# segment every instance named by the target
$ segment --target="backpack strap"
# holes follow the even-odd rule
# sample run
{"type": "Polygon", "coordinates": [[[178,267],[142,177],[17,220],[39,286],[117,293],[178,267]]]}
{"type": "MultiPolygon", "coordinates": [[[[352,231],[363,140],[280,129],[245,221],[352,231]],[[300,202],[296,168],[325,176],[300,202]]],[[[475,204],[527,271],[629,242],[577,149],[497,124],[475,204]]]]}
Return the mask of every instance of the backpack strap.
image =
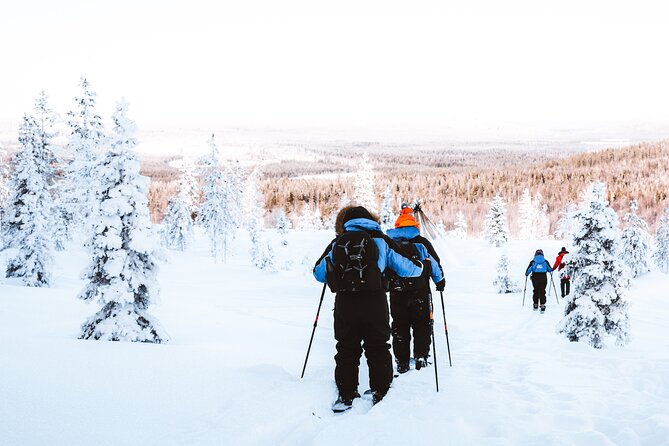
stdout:
{"type": "Polygon", "coordinates": [[[415,243],[420,243],[424,245],[430,255],[440,264],[440,259],[430,241],[424,237],[420,235],[418,235],[411,240],[415,243]]]}
{"type": "Polygon", "coordinates": [[[339,236],[333,239],[327,246],[323,253],[315,263],[314,269],[317,265],[319,265],[322,260],[331,252],[333,247],[339,236]]]}
{"type": "Polygon", "coordinates": [[[380,238],[384,240],[390,249],[391,249],[400,255],[410,260],[414,265],[422,267],[422,264],[418,261],[414,259],[394,240],[382,232],[380,231],[369,231],[370,235],[374,238],[380,238]]]}
{"type": "Polygon", "coordinates": [[[429,240],[422,236],[419,235],[410,240],[413,243],[419,243],[423,245],[426,249],[431,257],[436,261],[443,276],[443,269],[440,263],[440,259],[435,250],[433,246],[429,240]]]}

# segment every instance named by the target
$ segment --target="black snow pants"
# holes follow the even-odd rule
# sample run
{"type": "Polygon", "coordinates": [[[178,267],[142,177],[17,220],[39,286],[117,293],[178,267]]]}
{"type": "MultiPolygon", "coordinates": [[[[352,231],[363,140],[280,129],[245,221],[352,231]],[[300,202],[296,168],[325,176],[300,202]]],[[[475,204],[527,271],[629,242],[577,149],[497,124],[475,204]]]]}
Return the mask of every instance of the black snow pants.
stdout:
{"type": "Polygon", "coordinates": [[[570,279],[568,279],[562,278],[560,283],[561,289],[561,296],[563,297],[567,296],[570,292],[570,279]]]}
{"type": "Polygon", "coordinates": [[[413,330],[413,348],[414,358],[427,358],[429,353],[431,337],[429,289],[419,290],[390,292],[390,304],[392,319],[393,350],[397,363],[408,363],[410,356],[411,330],[413,330]]]}
{"type": "Polygon", "coordinates": [[[336,365],[335,372],[335,380],[340,396],[347,396],[357,391],[360,358],[364,349],[369,371],[369,386],[372,391],[385,395],[393,379],[393,369],[389,342],[390,336],[389,313],[387,299],[385,291],[380,291],[338,292],[335,300],[334,319],[334,328],[337,352],[335,356],[336,365]]]}
{"type": "Polygon", "coordinates": [[[547,273],[544,272],[540,273],[532,273],[531,278],[533,286],[533,303],[535,306],[538,305],[545,306],[546,302],[547,273]]]}

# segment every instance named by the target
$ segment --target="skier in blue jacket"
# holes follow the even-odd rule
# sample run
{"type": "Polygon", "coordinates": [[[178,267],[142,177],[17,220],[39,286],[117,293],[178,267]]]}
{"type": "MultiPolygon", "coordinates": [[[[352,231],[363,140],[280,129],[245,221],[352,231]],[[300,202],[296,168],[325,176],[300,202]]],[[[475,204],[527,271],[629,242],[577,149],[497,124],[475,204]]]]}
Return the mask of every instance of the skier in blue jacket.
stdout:
{"type": "Polygon", "coordinates": [[[553,270],[548,262],[544,257],[543,252],[540,248],[535,251],[535,256],[528,266],[525,275],[528,276],[531,274],[531,279],[533,286],[533,310],[537,310],[540,306],[541,310],[541,314],[545,312],[546,298],[546,287],[548,282],[547,273],[551,273],[553,270]]]}
{"type": "Polygon", "coordinates": [[[356,206],[342,209],[338,214],[336,226],[337,238],[329,245],[314,267],[313,275],[320,282],[327,282],[336,292],[334,314],[334,328],[337,352],[335,356],[335,381],[340,395],[332,410],[338,412],[350,408],[354,399],[360,396],[358,392],[358,375],[360,358],[364,348],[369,370],[369,383],[374,403],[380,401],[388,391],[393,378],[393,369],[389,341],[390,336],[389,313],[385,288],[382,279],[382,274],[388,269],[404,277],[415,277],[430,273],[430,265],[428,261],[421,262],[404,256],[401,248],[381,231],[378,221],[365,207],[356,206]],[[359,246],[361,237],[375,245],[353,255],[357,258],[362,257],[369,263],[358,269],[362,283],[356,284],[340,277],[350,268],[342,268],[338,263],[343,250],[359,246]],[[358,241],[346,242],[357,237],[358,241]]]}
{"type": "MultiPolygon", "coordinates": [[[[390,279],[390,307],[392,318],[393,349],[398,373],[406,373],[410,367],[410,346],[413,332],[413,355],[415,362],[415,369],[419,370],[428,365],[428,359],[431,341],[432,323],[430,316],[431,302],[431,294],[428,276],[405,279],[392,275],[390,279]]],[[[413,216],[413,209],[405,205],[395,223],[395,228],[387,230],[387,234],[403,248],[407,254],[418,260],[430,259],[431,268],[431,277],[438,291],[444,291],[445,281],[438,256],[430,242],[420,235],[419,224],[413,216]]]]}

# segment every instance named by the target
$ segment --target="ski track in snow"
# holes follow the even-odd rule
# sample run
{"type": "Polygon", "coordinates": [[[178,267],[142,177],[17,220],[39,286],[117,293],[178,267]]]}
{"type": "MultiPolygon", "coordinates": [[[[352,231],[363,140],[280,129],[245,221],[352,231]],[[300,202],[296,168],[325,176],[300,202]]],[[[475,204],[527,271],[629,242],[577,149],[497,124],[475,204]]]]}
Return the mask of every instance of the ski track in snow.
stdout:
{"type": "MultiPolygon", "coordinates": [[[[527,288],[524,308],[521,293],[497,295],[492,285],[500,252],[479,240],[446,240],[435,243],[446,273],[445,300],[453,367],[449,367],[439,293],[433,294],[440,393],[435,392],[434,366],[399,376],[385,400],[372,408],[369,400],[356,400],[352,411],[335,416],[329,408],[335,398],[332,318],[333,296],[327,291],[303,381],[300,375],[321,291],[303,258],[316,259],[332,235],[326,231],[290,232],[288,247],[275,246],[279,267],[293,259],[293,270],[266,274],[249,266],[247,240],[240,234],[236,251],[225,263],[209,258],[205,239],[200,232],[195,245],[185,253],[170,252],[160,274],[161,297],[151,310],[173,339],[166,345],[81,341],[76,339],[80,324],[98,308],[75,299],[84,283],[78,277],[87,259],[81,250],[56,254],[55,287],[48,289],[27,288],[10,279],[0,282],[0,439],[2,445],[142,445],[340,445],[389,445],[422,442],[449,445],[669,445],[669,339],[666,335],[669,276],[654,272],[634,281],[630,293],[633,342],[624,348],[597,350],[581,343],[570,343],[554,330],[563,312],[551,289],[545,315],[532,311],[531,282],[527,288]]],[[[564,242],[552,241],[511,241],[506,251],[522,288],[525,268],[537,246],[543,248],[550,262],[564,242]]],[[[368,388],[365,358],[361,358],[360,393],[368,388]]],[[[8,254],[0,253],[0,267],[8,254]]]]}

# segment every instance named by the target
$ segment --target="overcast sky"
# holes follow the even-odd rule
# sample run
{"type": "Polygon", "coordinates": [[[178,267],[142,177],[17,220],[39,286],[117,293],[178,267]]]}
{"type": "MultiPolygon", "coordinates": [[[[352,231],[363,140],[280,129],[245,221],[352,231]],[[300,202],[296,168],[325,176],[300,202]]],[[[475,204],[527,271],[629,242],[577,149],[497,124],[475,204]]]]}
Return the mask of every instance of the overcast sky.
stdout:
{"type": "Polygon", "coordinates": [[[520,122],[555,123],[597,121],[666,122],[669,117],[669,56],[669,8],[661,1],[525,1],[511,0],[415,1],[311,0],[163,1],[24,0],[4,2],[0,15],[0,120],[17,121],[43,88],[62,113],[72,107],[79,76],[86,75],[100,98],[100,113],[109,116],[115,100],[125,97],[138,124],[165,126],[200,124],[292,126],[402,123],[461,126],[479,122],[520,122]]]}

